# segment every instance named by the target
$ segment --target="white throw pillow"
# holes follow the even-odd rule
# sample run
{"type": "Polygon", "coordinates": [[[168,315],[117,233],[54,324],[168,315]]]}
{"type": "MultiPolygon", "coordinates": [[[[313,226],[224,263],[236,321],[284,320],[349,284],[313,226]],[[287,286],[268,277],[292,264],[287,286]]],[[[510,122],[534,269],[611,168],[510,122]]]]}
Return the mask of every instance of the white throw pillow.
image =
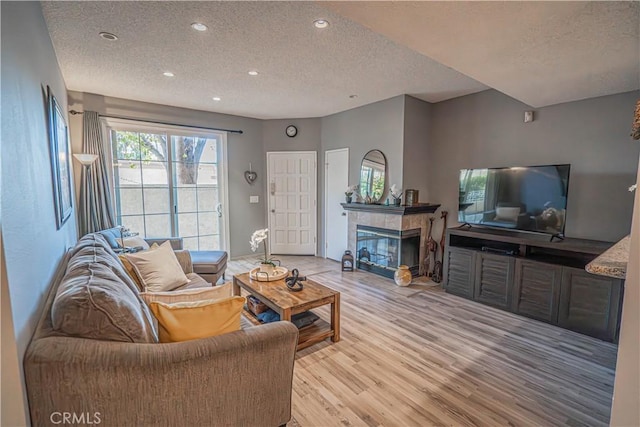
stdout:
{"type": "MultiPolygon", "coordinates": [[[[122,239],[125,247],[142,247],[141,251],[142,250],[146,250],[150,249],[150,247],[148,243],[141,237],[137,236],[132,236],[130,237],[125,237],[122,239]]],[[[120,244],[120,239],[118,239],[118,240],[120,244]]]]}
{"type": "Polygon", "coordinates": [[[131,254],[127,254],[127,259],[131,262],[139,277],[146,292],[154,292],[169,291],[177,288],[189,282],[189,280],[182,269],[174,253],[170,243],[167,241],[155,249],[131,254]]]}

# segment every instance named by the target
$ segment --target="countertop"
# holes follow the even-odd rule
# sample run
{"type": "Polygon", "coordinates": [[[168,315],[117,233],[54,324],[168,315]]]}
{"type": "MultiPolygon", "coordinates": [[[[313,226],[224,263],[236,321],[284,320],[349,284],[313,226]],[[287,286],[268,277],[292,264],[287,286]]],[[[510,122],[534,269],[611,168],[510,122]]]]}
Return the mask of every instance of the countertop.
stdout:
{"type": "Polygon", "coordinates": [[[627,236],[621,240],[592,261],[584,268],[587,272],[598,275],[623,279],[626,277],[626,270],[629,257],[630,236],[627,236]]]}

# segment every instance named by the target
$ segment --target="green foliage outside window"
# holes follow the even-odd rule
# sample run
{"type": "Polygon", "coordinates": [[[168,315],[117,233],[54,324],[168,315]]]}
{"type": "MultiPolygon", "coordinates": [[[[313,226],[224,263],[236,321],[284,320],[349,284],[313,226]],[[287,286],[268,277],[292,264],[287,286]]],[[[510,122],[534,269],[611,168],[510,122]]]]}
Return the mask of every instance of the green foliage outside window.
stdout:
{"type": "MultiPolygon", "coordinates": [[[[161,162],[166,169],[168,166],[167,135],[151,134],[127,131],[116,131],[116,155],[118,160],[140,161],[145,164],[154,161],[161,162]]],[[[206,138],[177,136],[173,138],[175,158],[173,159],[177,166],[177,176],[179,184],[196,184],[198,177],[198,167],[202,154],[207,142],[206,138]]],[[[136,168],[138,163],[133,162],[129,167],[136,168]]]]}

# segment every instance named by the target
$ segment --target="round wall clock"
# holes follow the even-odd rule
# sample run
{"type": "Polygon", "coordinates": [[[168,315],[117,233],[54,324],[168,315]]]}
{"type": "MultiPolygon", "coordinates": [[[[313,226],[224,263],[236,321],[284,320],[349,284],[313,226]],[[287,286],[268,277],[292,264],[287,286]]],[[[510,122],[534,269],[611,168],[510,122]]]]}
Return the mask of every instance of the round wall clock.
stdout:
{"type": "Polygon", "coordinates": [[[293,125],[290,125],[286,127],[286,135],[289,137],[294,137],[296,136],[298,132],[297,127],[293,125]]]}

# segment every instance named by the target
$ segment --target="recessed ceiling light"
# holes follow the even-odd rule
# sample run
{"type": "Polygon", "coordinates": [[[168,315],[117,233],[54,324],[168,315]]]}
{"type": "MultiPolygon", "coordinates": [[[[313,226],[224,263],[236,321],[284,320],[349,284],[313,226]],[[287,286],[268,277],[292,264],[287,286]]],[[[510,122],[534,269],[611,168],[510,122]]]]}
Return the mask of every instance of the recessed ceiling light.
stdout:
{"type": "Polygon", "coordinates": [[[358,95],[354,94],[350,95],[349,96],[350,99],[354,99],[358,97],[358,95]]]}
{"type": "Polygon", "coordinates": [[[221,101],[221,98],[219,97],[213,97],[212,99],[215,101],[221,101]]]}
{"type": "Polygon", "coordinates": [[[329,26],[329,22],[327,20],[321,19],[319,19],[314,21],[314,25],[316,28],[323,29],[328,27],[329,26]]]}
{"type": "Polygon", "coordinates": [[[169,77],[173,77],[175,76],[174,73],[167,71],[163,73],[164,76],[169,77]]]}
{"type": "Polygon", "coordinates": [[[258,71],[254,70],[250,70],[249,72],[248,70],[248,74],[252,76],[257,76],[259,74],[258,71]]]}
{"type": "Polygon", "coordinates": [[[198,22],[195,22],[191,24],[191,26],[194,30],[202,32],[206,31],[208,28],[206,25],[198,22]]]}
{"type": "Polygon", "coordinates": [[[113,41],[119,40],[117,39],[119,38],[115,35],[111,33],[105,32],[100,32],[99,35],[102,38],[106,40],[113,41]]]}

